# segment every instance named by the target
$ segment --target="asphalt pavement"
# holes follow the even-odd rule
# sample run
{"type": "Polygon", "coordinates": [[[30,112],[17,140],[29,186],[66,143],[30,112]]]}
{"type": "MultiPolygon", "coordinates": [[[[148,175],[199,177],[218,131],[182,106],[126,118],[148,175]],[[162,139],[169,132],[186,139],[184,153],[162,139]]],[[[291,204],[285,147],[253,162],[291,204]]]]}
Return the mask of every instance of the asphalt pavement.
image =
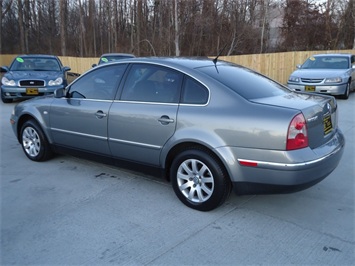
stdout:
{"type": "Polygon", "coordinates": [[[161,179],[74,157],[61,155],[47,162],[38,163],[30,161],[24,154],[11,129],[9,121],[10,114],[16,103],[8,104],[0,103],[0,125],[1,141],[0,166],[1,234],[0,265],[291,265],[355,265],[355,217],[354,213],[355,197],[355,159],[354,155],[355,139],[355,92],[346,100],[338,99],[339,124],[346,138],[346,148],[342,159],[337,169],[320,183],[306,190],[292,194],[235,196],[233,193],[224,205],[210,212],[200,212],[188,208],[177,199],[170,184],[161,179]]]}

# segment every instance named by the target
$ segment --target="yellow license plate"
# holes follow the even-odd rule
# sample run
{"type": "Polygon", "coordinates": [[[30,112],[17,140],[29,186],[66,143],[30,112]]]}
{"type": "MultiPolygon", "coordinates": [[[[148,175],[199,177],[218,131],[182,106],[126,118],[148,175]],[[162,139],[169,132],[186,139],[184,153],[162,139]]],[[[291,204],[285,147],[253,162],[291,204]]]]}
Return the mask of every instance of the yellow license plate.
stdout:
{"type": "Polygon", "coordinates": [[[314,92],[315,90],[315,86],[305,86],[305,91],[314,92]]]}
{"type": "Polygon", "coordinates": [[[331,116],[329,115],[325,117],[324,117],[323,121],[324,127],[324,133],[325,135],[331,132],[333,128],[332,125],[331,116]]]}
{"type": "Polygon", "coordinates": [[[26,90],[26,94],[29,95],[38,95],[39,94],[38,89],[39,88],[27,88],[26,90]]]}

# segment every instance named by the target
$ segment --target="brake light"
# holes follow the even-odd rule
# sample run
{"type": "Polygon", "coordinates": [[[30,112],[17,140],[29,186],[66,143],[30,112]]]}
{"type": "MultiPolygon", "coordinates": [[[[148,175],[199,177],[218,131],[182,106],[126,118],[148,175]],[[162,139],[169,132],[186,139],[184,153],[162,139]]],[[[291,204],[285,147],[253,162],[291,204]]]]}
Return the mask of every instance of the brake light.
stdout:
{"type": "Polygon", "coordinates": [[[286,147],[286,150],[292,150],[304,148],[308,146],[308,138],[306,122],[304,117],[303,114],[297,114],[292,120],[289,126],[288,131],[286,147]]]}

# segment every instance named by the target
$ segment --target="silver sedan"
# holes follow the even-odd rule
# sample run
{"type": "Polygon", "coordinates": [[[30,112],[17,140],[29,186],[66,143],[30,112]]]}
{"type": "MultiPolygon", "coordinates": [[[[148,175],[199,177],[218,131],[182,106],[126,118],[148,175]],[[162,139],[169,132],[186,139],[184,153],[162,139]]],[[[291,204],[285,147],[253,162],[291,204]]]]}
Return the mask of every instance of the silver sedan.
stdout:
{"type": "Polygon", "coordinates": [[[297,65],[298,69],[291,74],[287,83],[289,88],[295,91],[302,91],[311,92],[334,95],[335,96],[339,96],[347,100],[351,91],[355,90],[355,55],[349,54],[319,54],[310,57],[301,65],[297,65]]]}
{"type": "Polygon", "coordinates": [[[338,107],[334,97],[295,92],[253,71],[231,63],[216,60],[181,58],[132,58],[99,66],[88,71],[64,89],[57,89],[53,96],[40,97],[19,103],[14,109],[10,120],[15,134],[27,157],[34,161],[45,161],[55,153],[63,152],[98,159],[103,159],[107,162],[141,171],[155,171],[170,180],[177,196],[186,206],[203,211],[213,210],[224,202],[232,189],[238,194],[261,193],[280,193],[296,191],[312,186],[330,174],[336,167],[341,159],[345,143],[344,137],[338,126],[338,107]]]}

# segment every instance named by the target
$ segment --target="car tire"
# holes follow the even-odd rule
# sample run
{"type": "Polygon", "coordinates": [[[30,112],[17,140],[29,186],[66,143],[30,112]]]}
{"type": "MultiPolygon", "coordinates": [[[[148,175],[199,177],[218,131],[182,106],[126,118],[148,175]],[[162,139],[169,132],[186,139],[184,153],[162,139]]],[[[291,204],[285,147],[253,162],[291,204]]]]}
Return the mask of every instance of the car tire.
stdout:
{"type": "Polygon", "coordinates": [[[52,157],[53,154],[49,143],[38,123],[31,119],[25,122],[22,127],[20,133],[20,139],[21,145],[25,153],[28,158],[34,161],[43,161],[47,160],[52,157]]]}
{"type": "Polygon", "coordinates": [[[344,99],[348,99],[349,98],[350,90],[350,82],[348,82],[346,88],[345,92],[344,93],[341,98],[344,99]]]}
{"type": "Polygon", "coordinates": [[[231,190],[231,184],[230,180],[218,158],[210,152],[197,148],[190,148],[192,149],[185,150],[178,154],[173,161],[170,170],[170,176],[172,181],[172,185],[175,193],[182,203],[191,208],[201,211],[210,211],[221,205],[229,195],[231,190]]]}

